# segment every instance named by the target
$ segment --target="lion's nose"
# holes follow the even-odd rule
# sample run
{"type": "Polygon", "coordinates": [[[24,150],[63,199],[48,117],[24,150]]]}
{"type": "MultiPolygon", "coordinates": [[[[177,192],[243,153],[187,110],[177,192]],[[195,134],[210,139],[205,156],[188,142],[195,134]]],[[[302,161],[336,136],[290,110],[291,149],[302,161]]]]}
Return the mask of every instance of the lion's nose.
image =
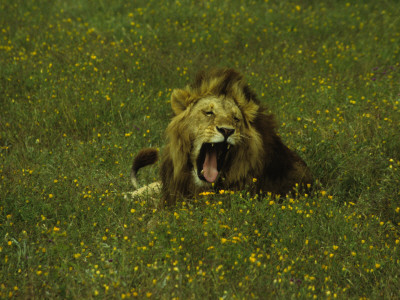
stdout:
{"type": "Polygon", "coordinates": [[[222,135],[226,138],[227,138],[233,134],[235,130],[235,129],[228,128],[222,127],[216,127],[219,132],[223,134],[222,135]]]}

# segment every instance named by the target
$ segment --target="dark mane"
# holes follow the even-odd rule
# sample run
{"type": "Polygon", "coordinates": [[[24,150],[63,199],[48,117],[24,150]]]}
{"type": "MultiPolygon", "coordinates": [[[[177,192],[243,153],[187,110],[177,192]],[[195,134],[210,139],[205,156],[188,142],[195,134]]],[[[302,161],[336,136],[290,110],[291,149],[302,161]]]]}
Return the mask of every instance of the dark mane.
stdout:
{"type": "Polygon", "coordinates": [[[242,75],[238,72],[233,69],[227,68],[221,68],[217,69],[205,70],[199,72],[196,76],[194,82],[189,86],[192,91],[197,94],[202,94],[205,87],[213,87],[208,91],[212,94],[218,96],[226,96],[236,98],[234,93],[236,92],[233,87],[237,84],[247,101],[253,101],[257,104],[260,103],[255,93],[251,90],[250,86],[246,83],[242,75]]]}

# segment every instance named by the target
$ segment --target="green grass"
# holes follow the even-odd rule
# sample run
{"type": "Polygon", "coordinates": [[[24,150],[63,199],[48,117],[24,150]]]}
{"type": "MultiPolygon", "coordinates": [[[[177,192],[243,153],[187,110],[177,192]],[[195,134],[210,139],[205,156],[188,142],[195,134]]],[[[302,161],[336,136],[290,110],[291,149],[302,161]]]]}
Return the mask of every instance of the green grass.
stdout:
{"type": "MultiPolygon", "coordinates": [[[[0,5],[0,298],[166,298],[227,298],[400,298],[400,281],[400,17],[400,7],[396,1],[162,1],[79,1],[7,0],[0,5]],[[316,187],[310,195],[279,201],[270,198],[256,199],[242,193],[200,196],[195,200],[164,211],[155,210],[146,200],[126,201],[122,193],[130,190],[129,170],[134,154],[143,147],[164,145],[163,133],[171,115],[169,100],[172,88],[183,87],[198,70],[213,66],[233,67],[243,72],[253,88],[278,119],[282,139],[302,156],[315,174],[316,187]]],[[[140,171],[141,184],[152,182],[157,176],[157,166],[140,171]]]]}

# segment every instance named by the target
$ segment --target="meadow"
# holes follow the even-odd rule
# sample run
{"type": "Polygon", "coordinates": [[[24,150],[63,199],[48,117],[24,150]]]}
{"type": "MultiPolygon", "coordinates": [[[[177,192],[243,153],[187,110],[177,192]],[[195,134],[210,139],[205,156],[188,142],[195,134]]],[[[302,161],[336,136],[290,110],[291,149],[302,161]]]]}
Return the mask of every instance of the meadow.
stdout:
{"type": "MultiPolygon", "coordinates": [[[[130,299],[274,299],[303,298],[398,299],[400,295],[400,6],[396,1],[318,1],[264,0],[245,1],[133,0],[86,1],[4,0],[0,5],[0,298],[29,299],[130,299]],[[313,191],[295,198],[255,197],[244,191],[207,193],[165,210],[156,209],[148,199],[125,200],[123,193],[132,190],[129,174],[133,157],[142,147],[163,147],[165,129],[171,117],[170,98],[172,89],[184,87],[198,71],[216,66],[231,67],[241,71],[262,102],[276,115],[282,140],[301,155],[313,172],[315,183],[313,191]]],[[[151,183],[159,177],[157,165],[140,171],[141,184],[151,183]]]]}

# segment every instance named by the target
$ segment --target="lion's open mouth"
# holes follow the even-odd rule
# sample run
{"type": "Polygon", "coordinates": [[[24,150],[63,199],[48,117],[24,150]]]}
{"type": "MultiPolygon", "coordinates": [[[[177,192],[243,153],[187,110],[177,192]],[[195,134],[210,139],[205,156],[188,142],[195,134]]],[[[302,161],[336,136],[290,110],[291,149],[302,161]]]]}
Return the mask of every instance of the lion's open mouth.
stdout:
{"type": "Polygon", "coordinates": [[[215,182],[222,167],[224,163],[227,153],[231,146],[228,142],[220,142],[218,143],[204,143],[201,148],[199,155],[197,159],[197,174],[200,179],[211,183],[215,182]]]}

